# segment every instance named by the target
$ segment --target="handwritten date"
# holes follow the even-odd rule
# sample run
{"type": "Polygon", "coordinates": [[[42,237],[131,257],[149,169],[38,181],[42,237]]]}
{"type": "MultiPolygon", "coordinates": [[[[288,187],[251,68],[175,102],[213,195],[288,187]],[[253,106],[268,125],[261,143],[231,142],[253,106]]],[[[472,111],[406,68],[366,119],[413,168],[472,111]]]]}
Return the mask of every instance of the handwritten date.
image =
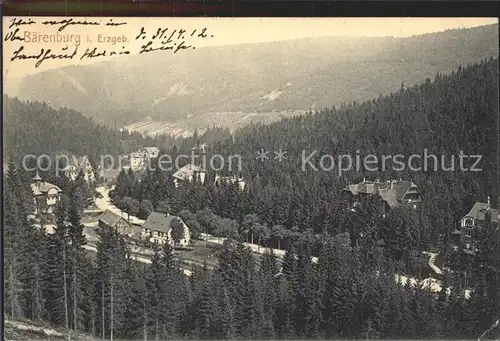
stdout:
{"type": "Polygon", "coordinates": [[[171,50],[174,54],[182,50],[196,49],[194,45],[187,43],[186,39],[190,39],[199,38],[203,39],[211,37],[214,35],[209,35],[206,27],[200,30],[196,29],[188,32],[186,29],[179,29],[159,28],[148,37],[148,33],[144,27],[141,27],[140,31],[134,40],[144,40],[148,39],[146,43],[142,45],[139,54],[155,51],[166,50],[171,50]]]}

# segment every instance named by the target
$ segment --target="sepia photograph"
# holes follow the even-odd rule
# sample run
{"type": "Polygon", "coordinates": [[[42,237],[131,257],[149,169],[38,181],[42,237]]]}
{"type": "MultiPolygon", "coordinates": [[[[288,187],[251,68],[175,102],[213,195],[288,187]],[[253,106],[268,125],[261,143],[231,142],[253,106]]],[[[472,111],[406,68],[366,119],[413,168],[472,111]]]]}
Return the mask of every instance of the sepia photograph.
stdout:
{"type": "Polygon", "coordinates": [[[498,18],[287,18],[3,16],[3,133],[3,340],[328,340],[375,339],[496,340],[500,338],[499,30],[498,18]]]}

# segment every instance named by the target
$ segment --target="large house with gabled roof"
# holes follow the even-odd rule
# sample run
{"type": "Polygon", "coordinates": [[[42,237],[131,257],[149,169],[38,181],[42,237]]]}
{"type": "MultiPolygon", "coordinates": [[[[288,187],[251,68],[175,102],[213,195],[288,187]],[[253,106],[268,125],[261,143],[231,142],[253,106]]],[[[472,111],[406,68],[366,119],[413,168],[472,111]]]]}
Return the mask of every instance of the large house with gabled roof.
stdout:
{"type": "Polygon", "coordinates": [[[478,251],[478,247],[475,235],[481,229],[485,226],[486,219],[489,215],[492,224],[500,225],[500,210],[491,208],[490,197],[488,197],[486,202],[475,202],[470,210],[459,222],[458,226],[452,233],[452,235],[457,236],[459,243],[465,251],[472,254],[478,251]]]}
{"type": "Polygon", "coordinates": [[[343,192],[348,195],[349,201],[348,208],[351,210],[356,210],[360,205],[360,198],[374,195],[378,195],[385,202],[385,211],[402,205],[408,205],[415,209],[416,209],[423,200],[423,196],[417,185],[413,181],[395,180],[390,180],[383,182],[377,181],[368,181],[364,178],[362,182],[355,184],[350,184],[343,189],[343,192]]]}
{"type": "Polygon", "coordinates": [[[150,161],[158,157],[160,151],[158,147],[154,146],[150,147],[145,147],[137,151],[130,154],[129,157],[130,168],[134,171],[138,171],[143,170],[148,166],[150,161]]]}
{"type": "Polygon", "coordinates": [[[33,194],[35,206],[35,213],[39,212],[46,213],[53,213],[55,207],[59,201],[62,190],[57,186],[48,182],[42,181],[41,177],[37,173],[33,180],[31,187],[33,194]]]}
{"type": "Polygon", "coordinates": [[[184,232],[184,237],[179,241],[178,245],[185,246],[189,244],[190,238],[189,228],[187,226],[180,217],[166,213],[152,212],[142,226],[142,238],[152,243],[161,244],[165,244],[167,241],[173,245],[174,241],[171,235],[172,226],[176,223],[182,225],[184,232]]]}
{"type": "Polygon", "coordinates": [[[182,182],[193,182],[195,179],[201,183],[204,183],[206,174],[205,170],[201,167],[190,163],[178,169],[173,175],[174,181],[177,188],[182,182]]]}
{"type": "Polygon", "coordinates": [[[135,227],[132,225],[125,219],[121,216],[109,210],[105,210],[98,218],[98,224],[99,228],[111,228],[117,230],[118,232],[131,238],[140,238],[140,228],[135,227]]]}

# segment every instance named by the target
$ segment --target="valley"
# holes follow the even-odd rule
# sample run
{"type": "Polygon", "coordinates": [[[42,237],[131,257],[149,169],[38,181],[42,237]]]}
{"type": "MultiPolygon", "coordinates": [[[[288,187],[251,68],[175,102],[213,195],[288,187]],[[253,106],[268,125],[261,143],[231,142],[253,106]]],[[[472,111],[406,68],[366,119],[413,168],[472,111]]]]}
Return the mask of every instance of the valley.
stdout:
{"type": "Polygon", "coordinates": [[[84,115],[115,128],[137,124],[149,117],[157,123],[144,130],[156,132],[171,131],[165,127],[172,123],[172,132],[178,135],[187,132],[220,123],[231,128],[249,121],[272,121],[276,119],[274,112],[294,112],[298,110],[319,110],[346,102],[368,100],[400,89],[401,85],[412,86],[440,73],[447,73],[460,66],[498,54],[498,29],[495,24],[465,30],[459,29],[404,38],[382,37],[346,37],[338,36],[294,39],[284,41],[209,47],[201,48],[182,56],[156,52],[141,56],[122,56],[112,61],[97,62],[89,65],[69,66],[37,73],[17,80],[6,79],[6,93],[24,100],[43,101],[55,108],[66,107],[79,111],[84,115]],[[475,46],[464,50],[465,45],[475,46]],[[252,113],[251,119],[245,117],[252,113]]]}
{"type": "MultiPolygon", "coordinates": [[[[256,31],[227,24],[220,33],[243,28],[250,35],[237,44],[208,45],[178,54],[154,52],[55,68],[26,74],[24,78],[7,80],[3,99],[4,181],[4,287],[6,340],[157,340],[442,339],[491,339],[500,336],[499,320],[500,304],[500,206],[498,112],[498,24],[466,28],[456,21],[452,30],[415,28],[425,22],[444,26],[446,19],[393,19],[391,31],[378,31],[376,38],[352,22],[347,36],[323,36],[292,34],[294,26],[275,21],[287,37],[258,43],[249,38],[256,31]]],[[[383,27],[388,19],[358,19],[368,24],[373,20],[383,27]]],[[[215,27],[221,21],[209,19],[215,27]]]]}
{"type": "Polygon", "coordinates": [[[154,136],[165,134],[176,137],[187,137],[192,135],[196,129],[200,134],[204,132],[206,127],[213,126],[215,121],[217,127],[228,128],[233,131],[253,123],[258,123],[267,124],[278,121],[282,119],[302,115],[308,111],[305,110],[296,110],[292,111],[254,112],[211,112],[193,115],[188,115],[184,118],[177,121],[168,122],[153,120],[150,116],[146,119],[124,126],[123,129],[130,132],[137,132],[145,135],[154,136]]]}

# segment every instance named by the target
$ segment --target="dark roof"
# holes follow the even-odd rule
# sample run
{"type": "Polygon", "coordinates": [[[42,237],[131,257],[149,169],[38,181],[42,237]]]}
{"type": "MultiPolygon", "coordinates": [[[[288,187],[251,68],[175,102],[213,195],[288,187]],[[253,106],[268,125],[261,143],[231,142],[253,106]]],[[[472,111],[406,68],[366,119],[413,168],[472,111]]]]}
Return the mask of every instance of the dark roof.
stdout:
{"type": "Polygon", "coordinates": [[[167,233],[171,228],[171,223],[176,219],[181,219],[177,216],[173,215],[167,215],[163,213],[156,212],[152,212],[149,216],[145,222],[142,227],[145,229],[167,233]]]}
{"type": "Polygon", "coordinates": [[[98,220],[101,221],[107,225],[113,227],[122,219],[123,219],[121,216],[116,214],[109,210],[105,210],[99,217],[98,220]]]}
{"type": "Polygon", "coordinates": [[[466,215],[463,219],[467,217],[471,217],[478,220],[485,220],[487,212],[489,211],[491,217],[491,221],[495,223],[500,223],[500,215],[499,217],[500,211],[497,209],[491,209],[489,204],[480,202],[475,202],[475,203],[471,209],[466,215]]]}
{"type": "Polygon", "coordinates": [[[388,203],[390,207],[394,207],[398,205],[398,203],[402,201],[408,191],[413,187],[418,191],[417,186],[412,181],[394,180],[389,180],[385,182],[364,181],[357,184],[350,184],[342,190],[347,191],[354,195],[363,194],[377,194],[384,200],[388,203]]]}

